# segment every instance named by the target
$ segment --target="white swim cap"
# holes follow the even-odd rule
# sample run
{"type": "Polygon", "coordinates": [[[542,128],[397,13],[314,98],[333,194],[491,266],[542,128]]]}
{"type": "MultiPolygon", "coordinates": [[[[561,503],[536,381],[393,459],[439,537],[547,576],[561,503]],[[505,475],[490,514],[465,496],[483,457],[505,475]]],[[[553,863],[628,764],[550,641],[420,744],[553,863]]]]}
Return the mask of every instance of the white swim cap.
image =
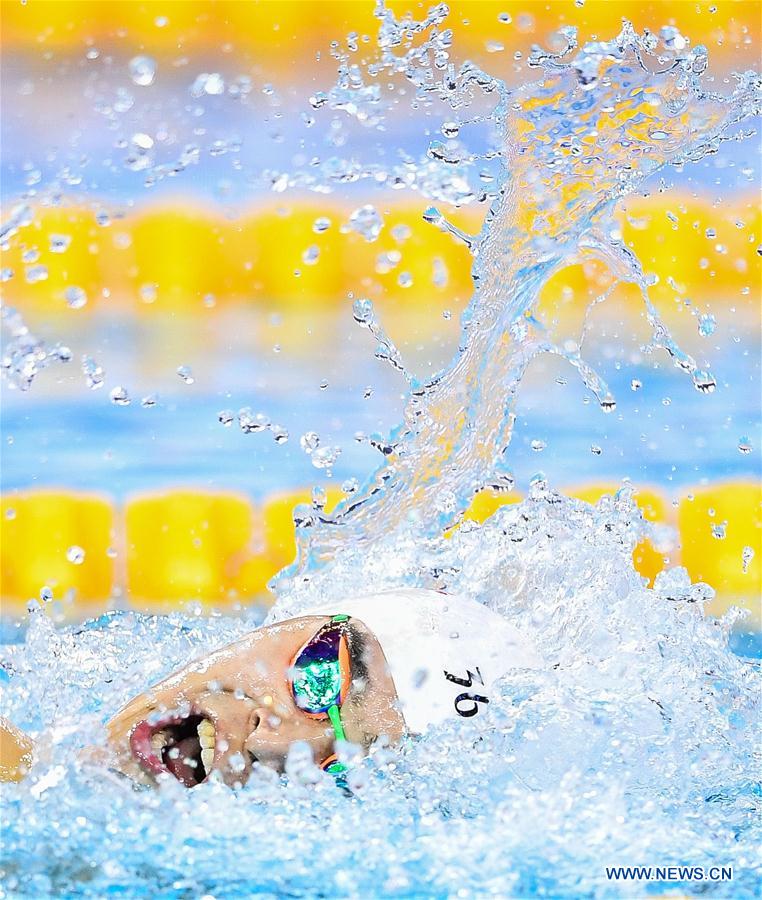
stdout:
{"type": "Polygon", "coordinates": [[[304,612],[322,615],[347,614],[363,622],[377,638],[386,658],[407,727],[411,732],[420,733],[432,725],[451,717],[471,718],[484,710],[491,699],[491,687],[495,680],[513,668],[539,668],[542,662],[533,644],[501,616],[474,600],[423,589],[402,589],[323,604],[304,612]]]}

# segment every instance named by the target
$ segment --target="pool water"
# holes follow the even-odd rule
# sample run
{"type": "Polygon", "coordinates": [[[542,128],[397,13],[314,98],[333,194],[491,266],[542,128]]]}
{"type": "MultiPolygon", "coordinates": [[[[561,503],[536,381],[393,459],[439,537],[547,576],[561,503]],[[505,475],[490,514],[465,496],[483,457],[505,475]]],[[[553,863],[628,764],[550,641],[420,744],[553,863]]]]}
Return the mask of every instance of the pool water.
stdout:
{"type": "MultiPolygon", "coordinates": [[[[312,105],[376,124],[390,117],[403,96],[426,108],[434,99],[491,134],[490,151],[470,153],[461,139],[432,140],[410,183],[432,203],[462,202],[486,156],[485,223],[478,236],[464,236],[433,206],[425,219],[470,247],[474,290],[457,335],[415,369],[368,298],[351,296],[351,315],[383,372],[378,408],[366,413],[356,380],[338,375],[336,391],[293,400],[293,386],[262,367],[262,400],[294,435],[307,432],[314,416],[345,441],[359,419],[385,435],[331,460],[306,441],[270,442],[252,465],[249,435],[214,421],[220,405],[237,408],[254,367],[210,364],[204,389],[190,403],[177,388],[154,408],[78,402],[76,435],[69,426],[65,397],[8,406],[15,444],[4,487],[27,486],[39,476],[125,494],[176,475],[185,483],[235,486],[262,497],[277,466],[284,484],[304,484],[309,465],[340,478],[363,475],[363,483],[329,514],[318,499],[298,511],[297,558],[274,582],[275,606],[231,616],[111,614],[77,626],[56,627],[42,610],[32,609],[24,641],[2,645],[2,710],[39,742],[35,764],[24,783],[2,786],[0,858],[7,896],[300,897],[574,897],[664,894],[666,885],[612,883],[606,865],[733,865],[733,881],[709,885],[712,896],[753,897],[759,892],[759,666],[729,640],[742,614],[702,615],[714,592],[678,566],[666,569],[650,588],[632,566],[632,550],[648,531],[627,483],[591,506],[554,490],[571,473],[683,486],[754,466],[738,448],[739,429],[754,426],[755,406],[737,386],[760,376],[733,334],[711,366],[670,328],[650,295],[654,284],[613,223],[617,201],[723,149],[759,111],[759,78],[746,72],[721,94],[705,90],[706,53],[671,28],[638,36],[626,22],[616,38],[578,48],[570,30],[560,52],[530,51],[539,79],[516,89],[468,64],[451,68],[445,6],[434,7],[423,21],[399,20],[379,3],[378,53],[357,66],[337,47],[338,83],[312,105]],[[147,791],[77,759],[80,746],[103,744],[103,723],[120,704],[186,661],[225,644],[260,623],[299,614],[319,600],[402,586],[435,588],[473,598],[502,614],[533,640],[544,658],[542,670],[510,670],[485,716],[442,725],[393,749],[380,742],[367,760],[352,759],[345,790],[317,770],[302,745],[292,745],[283,776],[260,770],[238,791],[211,780],[189,791],[173,781],[147,791]],[[571,336],[539,315],[539,297],[556,274],[581,260],[595,260],[635,293],[640,331],[632,338],[630,318],[612,309],[612,326],[571,336]],[[500,509],[484,522],[457,523],[476,490],[513,479],[527,499],[500,509]],[[365,81],[379,75],[407,86],[388,103],[365,81]],[[733,417],[722,417],[723,391],[733,398],[733,417]],[[690,420],[698,402],[706,412],[698,429],[690,420]],[[163,451],[163,465],[144,449],[153,442],[163,451]]],[[[18,331],[11,343],[10,379],[34,381],[63,370],[61,352],[18,331]]],[[[302,187],[328,175],[318,166],[293,178],[302,187]]],[[[372,241],[373,217],[366,213],[355,223],[372,241]]],[[[333,158],[335,180],[351,175],[333,158]]],[[[330,340],[315,353],[334,358],[330,340]]]]}
{"type": "MultiPolygon", "coordinates": [[[[2,867],[8,896],[308,896],[547,896],[621,896],[622,886],[606,881],[605,865],[734,865],[734,882],[714,886],[712,896],[753,897],[759,887],[759,802],[752,754],[759,713],[759,669],[726,649],[730,622],[722,626],[700,614],[708,590],[675,570],[652,591],[644,588],[628,559],[638,520],[625,498],[603,501],[595,508],[539,489],[532,498],[447,542],[451,588],[488,602],[536,640],[548,667],[539,672],[513,671],[505,677],[488,717],[442,726],[394,751],[382,747],[349,773],[350,792],[344,792],[293,749],[283,778],[262,772],[238,792],[212,782],[188,791],[175,782],[147,792],[101,770],[78,766],[75,753],[83,741],[102,742],[101,723],[118,705],[180,664],[242,635],[261,619],[254,611],[243,618],[112,614],[85,625],[56,630],[41,612],[32,617],[25,645],[4,645],[3,709],[21,726],[40,735],[39,758],[29,782],[2,787],[2,867]]],[[[382,587],[401,578],[388,570],[390,556],[381,548],[367,559],[367,582],[382,587]]],[[[336,592],[346,591],[349,571],[337,573],[336,592]]],[[[662,893],[664,885],[639,885],[639,892],[662,893]]]]}

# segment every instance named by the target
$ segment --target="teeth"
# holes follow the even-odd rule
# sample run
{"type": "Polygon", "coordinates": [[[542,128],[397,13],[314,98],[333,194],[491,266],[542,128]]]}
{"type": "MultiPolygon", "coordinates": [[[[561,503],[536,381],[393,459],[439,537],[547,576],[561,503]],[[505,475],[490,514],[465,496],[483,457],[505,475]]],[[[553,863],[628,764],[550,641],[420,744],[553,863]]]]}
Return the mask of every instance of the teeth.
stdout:
{"type": "Polygon", "coordinates": [[[212,768],[214,758],[215,738],[215,729],[213,723],[207,719],[203,719],[197,727],[197,732],[201,749],[201,761],[206,775],[208,775],[212,768]]]}
{"type": "Polygon", "coordinates": [[[151,747],[155,752],[159,752],[163,749],[167,742],[168,736],[165,731],[160,731],[155,733],[151,737],[151,747]]]}
{"type": "Polygon", "coordinates": [[[215,731],[213,723],[206,719],[204,719],[197,727],[197,732],[199,739],[200,745],[202,749],[213,749],[215,746],[215,731]]]}

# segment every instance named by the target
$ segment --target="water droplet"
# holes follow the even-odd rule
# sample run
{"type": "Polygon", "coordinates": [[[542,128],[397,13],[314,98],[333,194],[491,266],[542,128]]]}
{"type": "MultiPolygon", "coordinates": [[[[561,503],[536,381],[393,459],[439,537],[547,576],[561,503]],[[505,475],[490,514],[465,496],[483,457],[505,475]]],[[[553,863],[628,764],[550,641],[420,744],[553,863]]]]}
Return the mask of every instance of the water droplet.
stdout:
{"type": "Polygon", "coordinates": [[[313,109],[318,109],[327,103],[329,98],[327,94],[322,91],[317,92],[309,98],[309,102],[313,109]]]}
{"type": "Polygon", "coordinates": [[[68,306],[73,309],[78,309],[84,307],[87,302],[87,296],[85,291],[81,287],[75,286],[70,286],[65,289],[64,294],[65,299],[68,306]]]}
{"type": "Polygon", "coordinates": [[[72,239],[70,235],[58,234],[50,234],[49,239],[50,252],[60,254],[67,251],[71,243],[72,239]]]}
{"type": "Polygon", "coordinates": [[[279,444],[286,443],[289,439],[289,433],[285,427],[274,423],[270,428],[274,441],[279,444]]]}
{"type": "Polygon", "coordinates": [[[326,380],[322,380],[319,385],[320,390],[326,390],[329,386],[329,382],[326,380]]]}
{"type": "Polygon", "coordinates": [[[412,275],[406,271],[401,273],[398,277],[397,282],[400,287],[407,288],[413,286],[413,280],[412,275]]]}
{"type": "Polygon", "coordinates": [[[154,147],[154,139],[149,135],[143,132],[137,132],[132,135],[131,142],[136,149],[142,152],[146,152],[154,147]]]}
{"type": "Polygon", "coordinates": [[[315,219],[312,228],[313,232],[317,234],[322,234],[330,228],[332,223],[330,219],[326,217],[319,217],[315,219]]]}
{"type": "Polygon", "coordinates": [[[545,449],[547,445],[545,441],[539,439],[535,439],[531,441],[531,449],[536,452],[541,452],[545,449]]]}
{"type": "Polygon", "coordinates": [[[362,298],[353,301],[353,317],[357,323],[365,327],[369,327],[374,318],[374,310],[372,301],[366,298],[362,298]]]}
{"type": "Polygon", "coordinates": [[[5,518],[10,521],[16,519],[16,511],[13,507],[8,507],[5,512],[5,518]]]}
{"type": "Polygon", "coordinates": [[[358,479],[354,478],[350,478],[341,483],[341,490],[346,494],[352,494],[356,492],[359,488],[359,483],[358,479]]]}
{"type": "Polygon", "coordinates": [[[744,546],[742,553],[742,568],[743,574],[747,574],[749,566],[755,555],[754,549],[750,546],[744,546]]]}
{"type": "Polygon", "coordinates": [[[118,113],[123,113],[131,109],[134,104],[134,97],[130,91],[123,87],[119,87],[117,90],[117,94],[113,106],[114,111],[118,113]]]}
{"type": "Polygon", "coordinates": [[[498,21],[503,24],[509,24],[513,22],[512,17],[508,12],[503,12],[498,15],[498,21]]]}
{"type": "Polygon", "coordinates": [[[314,244],[306,248],[302,254],[302,260],[305,265],[314,265],[319,261],[320,253],[320,248],[314,244]]]}
{"type": "Polygon", "coordinates": [[[220,95],[224,93],[225,89],[225,82],[223,76],[219,73],[202,73],[197,76],[190,89],[192,96],[198,98],[204,95],[220,95]]]}
{"type": "Polygon", "coordinates": [[[39,265],[30,266],[25,269],[25,279],[27,283],[32,284],[47,280],[48,276],[48,270],[47,266],[41,264],[39,265]]]}
{"type": "Polygon", "coordinates": [[[748,436],[743,435],[739,440],[738,445],[738,449],[741,454],[746,455],[750,454],[753,450],[753,446],[748,436]]]}
{"type": "Polygon", "coordinates": [[[81,369],[86,379],[87,387],[93,390],[99,389],[103,386],[105,373],[102,367],[93,359],[86,355],[82,355],[81,369]]]}
{"type": "Polygon", "coordinates": [[[314,467],[321,469],[330,469],[336,461],[342,452],[340,447],[336,446],[330,447],[321,447],[313,451],[311,455],[311,461],[314,467]]]}
{"type": "Polygon", "coordinates": [[[672,26],[665,26],[660,29],[660,35],[666,47],[678,51],[683,50],[687,47],[688,43],[687,39],[682,35],[676,27],[672,26]]]}
{"type": "Polygon", "coordinates": [[[12,279],[14,274],[13,270],[9,267],[3,267],[0,271],[0,282],[6,282],[12,279]]]}
{"type": "MultiPolygon", "coordinates": [[[[441,257],[434,257],[432,264],[433,268],[432,275],[432,281],[436,288],[444,288],[448,285],[449,279],[449,271],[447,265],[441,257]]],[[[448,319],[452,316],[449,311],[445,310],[443,314],[444,319],[448,319]]]]}
{"type": "Polygon", "coordinates": [[[157,295],[157,285],[152,283],[145,283],[139,287],[139,293],[141,301],[147,304],[153,303],[156,299],[157,295]]]}
{"type": "Polygon", "coordinates": [[[309,431],[300,436],[300,446],[308,455],[313,453],[319,448],[320,442],[320,437],[315,431],[309,431]]]}
{"type": "Polygon", "coordinates": [[[430,205],[424,212],[422,216],[423,220],[438,227],[441,227],[445,221],[444,217],[436,207],[430,205]]]}
{"type": "Polygon", "coordinates": [[[154,19],[154,23],[156,27],[161,28],[165,27],[169,22],[168,16],[160,15],[162,16],[158,16],[154,19]]]}
{"type": "Polygon", "coordinates": [[[642,386],[642,382],[640,380],[636,379],[632,379],[630,385],[632,390],[635,391],[639,390],[642,386]]]}
{"type": "Polygon", "coordinates": [[[442,124],[441,129],[443,136],[449,139],[453,139],[457,137],[459,133],[460,127],[459,123],[448,121],[442,124]]]}
{"type": "Polygon", "coordinates": [[[712,536],[716,539],[720,540],[724,540],[726,536],[727,520],[719,524],[715,523],[711,523],[712,536]]]}
{"type": "Polygon", "coordinates": [[[363,395],[363,399],[369,399],[372,397],[373,393],[373,389],[369,386],[364,389],[363,395]]]}
{"type": "Polygon", "coordinates": [[[377,254],[375,269],[378,274],[386,274],[393,270],[398,265],[402,258],[402,255],[399,250],[395,249],[377,254]]]}
{"type": "Polygon", "coordinates": [[[367,204],[354,210],[350,216],[349,221],[350,228],[357,233],[363,236],[366,241],[371,242],[375,241],[378,237],[383,227],[383,221],[380,215],[374,206],[367,204]]]}
{"type": "Polygon", "coordinates": [[[226,427],[230,427],[235,419],[235,413],[231,410],[227,409],[219,412],[218,415],[218,420],[222,425],[226,427]]]}
{"type": "Polygon", "coordinates": [[[262,412],[253,414],[249,407],[243,407],[238,414],[239,426],[244,433],[259,433],[269,428],[271,423],[270,418],[262,412]]]}
{"type": "Polygon", "coordinates": [[[714,315],[708,314],[698,316],[698,329],[700,334],[705,337],[711,336],[715,332],[716,326],[716,319],[714,315]]]}
{"type": "Polygon", "coordinates": [[[593,444],[590,449],[592,454],[597,455],[601,455],[602,453],[602,449],[600,446],[593,444]]]}
{"type": "Polygon", "coordinates": [[[716,388],[716,381],[710,373],[703,370],[696,370],[693,374],[693,382],[696,389],[697,390],[702,393],[709,394],[714,392],[716,388]]]}
{"type": "Polygon", "coordinates": [[[85,558],[85,552],[83,548],[77,545],[72,545],[66,550],[66,559],[73,564],[78,565],[82,564],[85,558]]]}
{"type": "Polygon", "coordinates": [[[141,400],[141,406],[144,408],[154,408],[157,404],[157,398],[155,394],[151,394],[144,396],[141,400]]]}
{"type": "Polygon", "coordinates": [[[325,489],[320,486],[314,486],[311,492],[311,500],[312,506],[318,510],[322,510],[325,506],[327,502],[327,495],[325,489]]]}
{"type": "Polygon", "coordinates": [[[131,403],[131,399],[126,389],[120,385],[111,390],[110,395],[110,399],[113,404],[121,406],[126,406],[131,403]]]}
{"type": "Polygon", "coordinates": [[[52,589],[48,586],[43,586],[40,591],[40,600],[46,603],[52,601],[53,597],[53,593],[52,589]]]}
{"type": "Polygon", "coordinates": [[[129,62],[128,66],[131,79],[136,85],[143,86],[147,86],[152,84],[155,78],[157,66],[155,60],[148,56],[140,55],[132,58],[129,62]]]}
{"type": "Polygon", "coordinates": [[[460,162],[460,158],[452,147],[443,142],[438,140],[434,140],[429,145],[427,151],[427,155],[432,159],[454,165],[460,162]]]}
{"type": "Polygon", "coordinates": [[[176,371],[178,376],[187,384],[193,384],[195,379],[189,366],[184,365],[180,365],[176,371]]]}
{"type": "Polygon", "coordinates": [[[548,489],[548,482],[547,477],[544,472],[540,471],[531,476],[529,484],[529,494],[531,499],[537,499],[544,496],[548,489]]]}

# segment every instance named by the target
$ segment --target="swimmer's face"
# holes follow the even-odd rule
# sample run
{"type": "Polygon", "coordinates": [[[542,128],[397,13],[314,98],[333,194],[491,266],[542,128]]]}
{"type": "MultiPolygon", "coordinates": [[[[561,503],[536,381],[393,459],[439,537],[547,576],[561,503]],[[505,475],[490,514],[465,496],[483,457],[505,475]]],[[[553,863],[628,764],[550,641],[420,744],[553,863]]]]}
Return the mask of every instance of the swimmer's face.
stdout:
{"type": "MultiPolygon", "coordinates": [[[[151,784],[159,774],[169,772],[189,787],[204,781],[211,771],[218,771],[228,784],[244,783],[257,763],[282,772],[289,747],[295,741],[307,742],[318,765],[334,753],[335,734],[328,719],[310,717],[295,703],[288,674],[296,654],[330,619],[323,616],[308,616],[257,629],[246,637],[183,668],[127,704],[107,725],[109,742],[115,756],[114,767],[138,781],[151,784]]],[[[364,623],[352,618],[347,633],[351,673],[350,688],[340,710],[347,740],[366,748],[383,734],[393,743],[404,734],[404,722],[398,708],[396,693],[379,643],[364,623]]]]}

